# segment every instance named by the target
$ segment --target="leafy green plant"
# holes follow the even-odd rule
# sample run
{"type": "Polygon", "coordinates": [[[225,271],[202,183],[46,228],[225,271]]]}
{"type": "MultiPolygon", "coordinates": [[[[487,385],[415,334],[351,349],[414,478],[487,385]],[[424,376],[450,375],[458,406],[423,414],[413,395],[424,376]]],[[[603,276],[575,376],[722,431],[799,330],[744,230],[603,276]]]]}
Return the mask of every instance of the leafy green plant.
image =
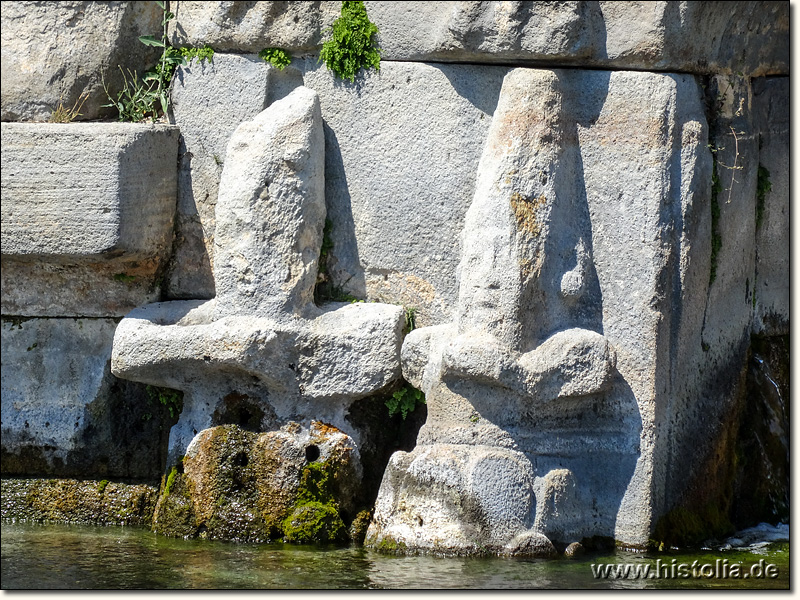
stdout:
{"type": "Polygon", "coordinates": [[[386,407],[388,408],[390,417],[400,413],[404,421],[409,413],[413,412],[418,405],[426,404],[426,400],[423,392],[408,384],[407,385],[393,393],[392,397],[385,402],[386,407]]]}
{"type": "Polygon", "coordinates": [[[89,95],[89,92],[84,92],[75,102],[72,108],[66,108],[63,104],[63,97],[60,98],[58,106],[53,112],[48,120],[51,123],[67,123],[71,122],[76,118],[81,115],[80,111],[82,107],[89,95]]]}
{"type": "Polygon", "coordinates": [[[380,49],[377,47],[375,37],[378,33],[378,27],[369,20],[364,3],[360,1],[343,1],[341,15],[333,24],[331,32],[333,37],[324,43],[320,55],[320,60],[341,79],[346,79],[353,82],[357,73],[363,68],[371,68],[380,69],[380,49]]]}
{"type": "Polygon", "coordinates": [[[155,1],[162,10],[162,34],[160,39],[150,35],[140,36],[139,41],[145,45],[162,48],[161,58],[152,70],[148,71],[139,79],[135,73],[129,70],[127,76],[120,66],[123,79],[123,87],[114,98],[103,80],[103,86],[110,103],[105,105],[118,109],[120,121],[140,122],[148,118],[155,122],[160,114],[167,114],[169,106],[168,89],[177,66],[186,66],[191,59],[209,60],[213,58],[214,50],[208,45],[198,48],[177,48],[170,46],[167,40],[168,23],[175,18],[175,14],[167,10],[164,2],[160,0],[155,1]]]}
{"type": "Polygon", "coordinates": [[[283,49],[272,47],[274,48],[265,48],[259,52],[258,56],[278,69],[282,70],[289,65],[292,59],[291,55],[283,49]]]}
{"type": "Polygon", "coordinates": [[[181,413],[183,406],[183,392],[171,389],[148,385],[146,389],[149,401],[154,404],[159,404],[168,410],[171,418],[175,418],[181,413]]]}
{"type": "Polygon", "coordinates": [[[405,322],[404,333],[409,333],[416,328],[416,308],[412,307],[404,307],[405,315],[405,322]]]}

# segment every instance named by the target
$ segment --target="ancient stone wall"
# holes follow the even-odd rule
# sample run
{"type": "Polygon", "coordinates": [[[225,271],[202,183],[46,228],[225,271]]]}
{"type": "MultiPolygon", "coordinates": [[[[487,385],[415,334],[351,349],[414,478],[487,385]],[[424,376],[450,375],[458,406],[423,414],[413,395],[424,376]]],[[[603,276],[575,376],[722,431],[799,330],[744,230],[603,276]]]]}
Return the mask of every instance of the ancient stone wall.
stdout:
{"type": "MultiPolygon", "coordinates": [[[[733,455],[744,405],[751,336],[772,339],[789,334],[788,2],[364,2],[382,50],[380,70],[362,71],[353,83],[337,79],[319,60],[320,47],[339,12],[340,2],[179,2],[172,2],[167,38],[176,47],[212,46],[212,60],[194,59],[174,72],[165,124],[82,123],[110,116],[104,87],[121,87],[118,66],[142,74],[159,55],[135,38],[159,32],[162,12],[149,2],[18,2],[2,10],[2,183],[2,475],[151,479],[179,467],[178,486],[196,517],[208,511],[192,492],[211,471],[259,478],[256,434],[285,436],[287,464],[298,462],[287,497],[297,494],[305,463],[301,453],[322,421],[335,428],[348,451],[319,459],[346,464],[366,479],[388,447],[367,449],[381,424],[361,418],[406,381],[425,392],[428,412],[414,451],[394,454],[384,476],[367,541],[376,548],[462,553],[548,554],[569,543],[599,535],[640,547],[675,510],[728,510],[735,471],[733,455]],[[86,93],[77,123],[43,124],[60,101],[70,107],[86,93]],[[293,61],[282,71],[257,56],[269,46],[289,51],[293,61]],[[238,445],[226,442],[232,424],[254,439],[238,445]],[[413,309],[417,330],[409,333],[400,306],[413,309]],[[217,467],[199,464],[196,456],[213,456],[217,467]]],[[[339,490],[349,521],[370,498],[339,490]]],[[[172,519],[164,487],[156,514],[168,534],[172,519]]],[[[273,514],[245,537],[269,537],[273,514]]],[[[238,537],[215,520],[218,537],[238,537]]],[[[281,519],[302,506],[286,500],[281,519]]],[[[246,502],[261,503],[251,481],[246,502]]]]}

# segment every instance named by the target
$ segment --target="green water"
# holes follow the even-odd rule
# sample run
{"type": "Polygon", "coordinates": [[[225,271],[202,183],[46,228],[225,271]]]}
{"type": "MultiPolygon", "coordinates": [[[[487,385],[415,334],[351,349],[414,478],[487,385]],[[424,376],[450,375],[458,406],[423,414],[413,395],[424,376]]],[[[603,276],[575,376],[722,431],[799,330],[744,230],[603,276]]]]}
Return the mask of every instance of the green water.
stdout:
{"type": "Polygon", "coordinates": [[[198,540],[179,540],[163,537],[141,528],[19,524],[2,523],[1,577],[3,589],[354,589],[377,588],[412,589],[486,589],[541,588],[553,589],[652,588],[789,588],[789,544],[775,544],[757,551],[698,551],[691,553],[640,554],[620,551],[610,554],[592,554],[573,559],[533,559],[398,557],[382,555],[360,548],[316,548],[277,544],[248,545],[198,540]],[[675,558],[676,564],[713,563],[719,558],[729,565],[742,562],[746,569],[762,560],[777,569],[778,578],[718,579],[697,578],[597,579],[592,575],[591,563],[628,563],[653,566],[659,558],[666,575],[675,558]]]}

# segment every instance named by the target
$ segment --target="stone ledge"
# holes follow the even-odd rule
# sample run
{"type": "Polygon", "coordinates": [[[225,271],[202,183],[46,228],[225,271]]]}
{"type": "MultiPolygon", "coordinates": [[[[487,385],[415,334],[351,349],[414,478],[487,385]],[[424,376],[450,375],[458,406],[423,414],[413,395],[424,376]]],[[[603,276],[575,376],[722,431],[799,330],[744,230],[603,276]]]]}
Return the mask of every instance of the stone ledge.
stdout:
{"type": "Polygon", "coordinates": [[[160,293],[159,271],[171,247],[177,188],[178,128],[173,126],[111,123],[65,124],[2,123],[2,206],[3,314],[27,316],[121,316],[138,305],[157,299],[160,293]]]}

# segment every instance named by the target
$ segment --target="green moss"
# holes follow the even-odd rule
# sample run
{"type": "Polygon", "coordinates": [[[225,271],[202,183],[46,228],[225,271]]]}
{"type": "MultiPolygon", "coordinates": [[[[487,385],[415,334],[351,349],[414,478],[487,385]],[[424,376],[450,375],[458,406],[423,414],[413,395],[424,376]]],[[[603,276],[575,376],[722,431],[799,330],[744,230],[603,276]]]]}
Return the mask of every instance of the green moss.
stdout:
{"type": "Polygon", "coordinates": [[[129,283],[134,282],[137,276],[128,275],[124,273],[118,273],[112,276],[115,281],[129,283]]]}
{"type": "Polygon", "coordinates": [[[297,505],[293,511],[283,522],[284,539],[288,542],[297,543],[333,543],[345,541],[347,536],[346,528],[334,503],[324,504],[320,502],[309,502],[297,505]]]}
{"type": "Polygon", "coordinates": [[[178,473],[177,467],[173,466],[168,474],[164,488],[164,492],[163,495],[165,498],[169,496],[178,473]]]}
{"type": "Polygon", "coordinates": [[[331,461],[310,462],[303,470],[297,495],[297,500],[290,512],[281,525],[285,541],[295,543],[335,543],[347,541],[347,530],[339,512],[339,508],[334,495],[336,472],[336,465],[331,461]]]}
{"type": "Polygon", "coordinates": [[[103,494],[106,488],[109,483],[109,481],[104,479],[99,482],[97,487],[98,493],[103,494]]]}
{"type": "Polygon", "coordinates": [[[756,226],[757,230],[761,226],[765,209],[766,195],[771,191],[772,186],[769,172],[763,165],[759,164],[757,174],[757,194],[756,217],[756,226]]]}
{"type": "Polygon", "coordinates": [[[372,516],[372,511],[367,509],[359,511],[350,526],[350,538],[352,543],[359,545],[363,545],[366,535],[372,516]]]}
{"type": "Polygon", "coordinates": [[[378,552],[399,554],[407,552],[407,545],[403,542],[399,542],[390,536],[385,536],[375,548],[378,552]]]}

